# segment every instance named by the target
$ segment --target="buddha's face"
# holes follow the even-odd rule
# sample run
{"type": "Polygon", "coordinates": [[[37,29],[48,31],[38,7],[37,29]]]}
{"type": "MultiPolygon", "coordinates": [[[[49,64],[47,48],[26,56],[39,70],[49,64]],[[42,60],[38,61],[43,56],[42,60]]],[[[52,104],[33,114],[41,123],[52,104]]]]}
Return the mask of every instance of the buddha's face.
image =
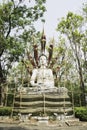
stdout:
{"type": "Polygon", "coordinates": [[[40,59],[40,67],[42,65],[47,66],[47,58],[45,56],[41,56],[40,59]]]}

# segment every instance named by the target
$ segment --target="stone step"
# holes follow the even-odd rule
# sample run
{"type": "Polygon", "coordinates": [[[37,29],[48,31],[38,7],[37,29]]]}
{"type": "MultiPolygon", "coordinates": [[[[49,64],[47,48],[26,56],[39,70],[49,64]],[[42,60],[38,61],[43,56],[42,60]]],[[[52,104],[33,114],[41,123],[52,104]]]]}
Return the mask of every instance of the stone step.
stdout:
{"type": "Polygon", "coordinates": [[[20,97],[20,96],[15,97],[15,101],[19,101],[20,103],[20,101],[25,102],[38,101],[44,101],[42,100],[51,101],[57,102],[66,101],[70,101],[70,98],[66,98],[65,96],[65,98],[61,97],[56,97],[58,96],[55,97],[54,95],[52,99],[52,96],[45,95],[47,96],[43,97],[43,96],[38,97],[36,96],[32,97],[34,96],[28,97],[27,97],[23,95],[23,96],[20,97]]]}
{"type": "Polygon", "coordinates": [[[14,112],[25,113],[32,113],[45,112],[43,111],[50,113],[57,113],[61,114],[68,113],[66,114],[71,113],[72,113],[73,109],[72,111],[72,108],[64,108],[66,109],[59,107],[61,108],[56,107],[52,108],[53,107],[47,107],[43,108],[45,107],[32,108],[28,109],[30,108],[26,108],[20,107],[22,108],[14,108],[14,112]]]}
{"type": "Polygon", "coordinates": [[[72,106],[71,102],[63,102],[65,101],[61,102],[57,102],[47,101],[37,101],[31,102],[33,101],[29,102],[17,102],[16,100],[14,106],[17,107],[15,106],[20,107],[20,106],[25,107],[32,107],[30,106],[37,107],[44,106],[45,103],[45,106],[52,107],[65,107],[63,106],[71,107],[72,106]]]}

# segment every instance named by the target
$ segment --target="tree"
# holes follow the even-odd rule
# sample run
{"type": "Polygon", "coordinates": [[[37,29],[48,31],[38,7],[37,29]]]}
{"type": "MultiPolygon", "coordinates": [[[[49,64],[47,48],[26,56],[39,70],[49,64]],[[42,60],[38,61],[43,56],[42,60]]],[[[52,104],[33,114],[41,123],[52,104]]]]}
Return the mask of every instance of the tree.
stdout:
{"type": "MultiPolygon", "coordinates": [[[[3,83],[6,79],[8,73],[12,66],[15,62],[20,60],[21,57],[23,57],[27,42],[30,42],[31,40],[31,36],[35,33],[34,22],[41,18],[46,10],[44,5],[45,1],[46,0],[33,0],[33,5],[32,3],[31,5],[32,1],[18,0],[13,0],[5,1],[5,3],[4,0],[2,1],[4,2],[0,3],[0,82],[3,83]],[[26,3],[27,1],[27,5],[26,3]]],[[[2,90],[2,89],[0,86],[0,94],[2,90]]]]}
{"type": "MultiPolygon", "coordinates": [[[[82,27],[84,19],[82,16],[75,14],[74,14],[71,12],[69,12],[66,17],[67,18],[62,18],[62,19],[59,23],[57,27],[57,30],[61,32],[61,33],[65,35],[65,37],[69,40],[66,42],[68,42],[72,50],[73,55],[75,60],[77,61],[73,63],[75,63],[76,64],[79,76],[80,83],[80,87],[84,95],[85,91],[85,88],[83,74],[82,62],[83,52],[82,47],[83,47],[82,43],[82,39],[85,37],[83,32],[82,31],[82,27]]],[[[85,101],[85,94],[82,98],[84,97],[84,101],[83,102],[85,101]]]]}
{"type": "Polygon", "coordinates": [[[84,59],[83,61],[83,65],[84,77],[84,81],[86,85],[85,84],[86,88],[87,91],[87,2],[83,4],[82,12],[83,10],[82,14],[84,18],[84,36],[82,40],[82,47],[84,59]]]}

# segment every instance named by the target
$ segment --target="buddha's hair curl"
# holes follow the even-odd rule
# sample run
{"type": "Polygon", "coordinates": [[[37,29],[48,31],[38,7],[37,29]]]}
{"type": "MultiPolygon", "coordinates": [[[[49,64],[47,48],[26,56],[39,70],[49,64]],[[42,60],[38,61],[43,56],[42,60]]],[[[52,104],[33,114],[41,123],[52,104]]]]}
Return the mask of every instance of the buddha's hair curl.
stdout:
{"type": "Polygon", "coordinates": [[[48,59],[46,55],[45,54],[42,54],[39,56],[39,60],[42,56],[46,57],[46,61],[48,59]]]}

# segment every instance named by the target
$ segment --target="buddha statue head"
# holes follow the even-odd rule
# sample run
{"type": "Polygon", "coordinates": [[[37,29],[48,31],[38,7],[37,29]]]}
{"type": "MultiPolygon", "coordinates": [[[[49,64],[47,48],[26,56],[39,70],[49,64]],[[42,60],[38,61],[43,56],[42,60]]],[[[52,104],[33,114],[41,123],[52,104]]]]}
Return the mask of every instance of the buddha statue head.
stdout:
{"type": "Polygon", "coordinates": [[[47,56],[45,54],[41,54],[39,57],[39,66],[41,67],[42,66],[46,67],[47,65],[47,56]]]}

